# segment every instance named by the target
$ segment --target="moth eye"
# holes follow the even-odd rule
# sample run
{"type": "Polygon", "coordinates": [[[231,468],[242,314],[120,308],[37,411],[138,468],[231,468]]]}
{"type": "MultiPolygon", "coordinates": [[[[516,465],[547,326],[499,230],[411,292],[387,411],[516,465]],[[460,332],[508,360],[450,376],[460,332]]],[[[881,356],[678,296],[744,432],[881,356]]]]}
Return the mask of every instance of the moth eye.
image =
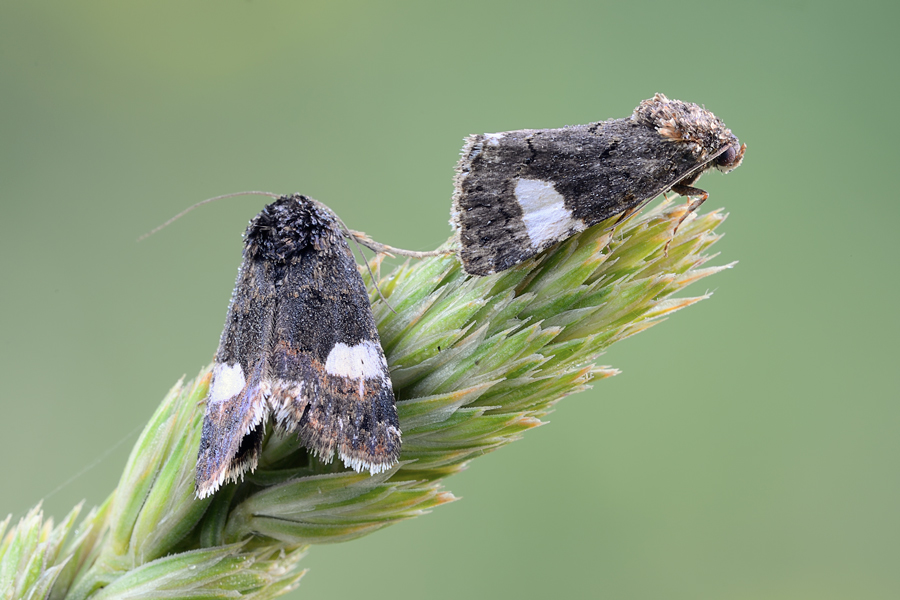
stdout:
{"type": "Polygon", "coordinates": [[[719,166],[726,166],[732,163],[736,156],[736,151],[734,146],[730,146],[723,153],[719,155],[716,161],[719,166]]]}

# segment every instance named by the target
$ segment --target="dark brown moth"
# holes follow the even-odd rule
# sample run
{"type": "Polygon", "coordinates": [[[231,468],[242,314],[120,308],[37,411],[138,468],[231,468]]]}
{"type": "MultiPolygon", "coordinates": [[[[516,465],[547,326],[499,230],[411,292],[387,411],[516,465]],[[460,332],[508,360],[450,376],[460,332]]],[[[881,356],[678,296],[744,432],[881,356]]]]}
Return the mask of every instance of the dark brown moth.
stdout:
{"type": "Polygon", "coordinates": [[[245,234],[243,257],[215,360],[208,396],[196,471],[196,495],[201,498],[212,495],[223,483],[240,479],[258,464],[267,421],[271,415],[277,430],[298,435],[302,444],[314,455],[329,463],[336,454],[347,466],[359,471],[384,472],[397,462],[401,445],[401,434],[387,362],[376,329],[367,292],[344,236],[348,233],[331,210],[311,198],[296,194],[283,196],[264,208],[251,222],[245,234]]]}
{"type": "Polygon", "coordinates": [[[699,105],[673,100],[658,94],[637,106],[631,117],[557,129],[523,130],[468,136],[456,169],[451,223],[458,232],[459,256],[465,271],[476,276],[501,272],[533,256],[544,249],[613,216],[630,214],[658,195],[670,190],[693,199],[685,216],[700,206],[709,195],[692,185],[711,167],[727,173],[740,165],[746,148],[716,116],[699,105]]]}

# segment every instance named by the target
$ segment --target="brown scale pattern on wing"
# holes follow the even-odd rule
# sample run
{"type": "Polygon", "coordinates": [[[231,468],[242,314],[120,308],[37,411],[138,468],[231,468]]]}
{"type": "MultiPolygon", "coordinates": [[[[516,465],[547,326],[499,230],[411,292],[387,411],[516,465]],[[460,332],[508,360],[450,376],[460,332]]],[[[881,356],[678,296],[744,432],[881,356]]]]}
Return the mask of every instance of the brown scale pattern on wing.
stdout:
{"type": "Polygon", "coordinates": [[[265,420],[269,414],[266,402],[267,386],[254,376],[238,394],[231,398],[216,402],[207,402],[196,469],[197,496],[202,498],[214,493],[223,483],[239,480],[247,470],[255,469],[260,454],[265,420]]]}
{"type": "Polygon", "coordinates": [[[335,376],[326,372],[324,365],[309,354],[281,346],[272,359],[289,361],[296,373],[298,368],[303,372],[302,377],[291,379],[277,379],[272,381],[269,402],[276,421],[276,427],[285,432],[298,434],[302,443],[324,462],[330,462],[336,453],[357,470],[382,470],[398,460],[400,448],[400,431],[390,381],[388,377],[357,379],[335,376]]]}

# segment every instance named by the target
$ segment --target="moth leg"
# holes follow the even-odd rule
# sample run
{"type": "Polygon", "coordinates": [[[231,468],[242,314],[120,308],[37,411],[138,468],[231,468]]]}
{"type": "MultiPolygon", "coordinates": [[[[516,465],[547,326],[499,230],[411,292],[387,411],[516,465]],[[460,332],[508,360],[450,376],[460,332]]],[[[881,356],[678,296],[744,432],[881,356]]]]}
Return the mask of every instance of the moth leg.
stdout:
{"type": "Polygon", "coordinates": [[[627,209],[622,212],[613,224],[607,231],[613,232],[611,239],[615,239],[615,231],[617,227],[643,208],[646,203],[642,203],[638,205],[627,209]]]}
{"type": "Polygon", "coordinates": [[[670,189],[681,196],[690,197],[698,197],[695,208],[704,202],[708,197],[708,193],[704,190],[687,185],[677,184],[670,189]]]}
{"type": "Polygon", "coordinates": [[[676,184],[670,189],[681,196],[692,198],[685,213],[679,220],[673,230],[672,235],[664,247],[664,255],[668,257],[668,249],[678,230],[682,223],[708,199],[709,194],[704,190],[687,185],[676,184]]]}
{"type": "Polygon", "coordinates": [[[402,249],[397,248],[377,242],[363,232],[347,229],[346,234],[354,239],[364,246],[375,252],[390,255],[399,255],[418,259],[437,256],[449,255],[455,252],[452,250],[437,250],[421,252],[402,249]]]}

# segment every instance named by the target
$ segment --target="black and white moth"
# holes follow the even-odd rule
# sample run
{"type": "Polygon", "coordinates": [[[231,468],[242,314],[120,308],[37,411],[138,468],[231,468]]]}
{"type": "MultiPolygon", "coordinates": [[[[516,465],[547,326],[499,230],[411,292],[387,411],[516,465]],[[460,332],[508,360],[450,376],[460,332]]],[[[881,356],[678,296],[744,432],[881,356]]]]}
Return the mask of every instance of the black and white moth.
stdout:
{"type": "Polygon", "coordinates": [[[456,169],[451,223],[457,232],[460,259],[467,274],[482,275],[503,271],[533,256],[544,249],[615,215],[631,213],[660,194],[670,190],[693,198],[685,217],[702,204],[709,194],[691,185],[706,171],[714,167],[727,173],[741,164],[745,148],[720,119],[702,107],[657,94],[636,107],[631,117],[557,129],[523,130],[468,136],[456,169]]]}
{"type": "Polygon", "coordinates": [[[283,196],[264,208],[250,223],[244,237],[243,257],[217,353],[208,394],[196,472],[196,495],[202,499],[214,493],[223,483],[237,480],[258,464],[266,422],[271,415],[278,430],[297,434],[304,447],[327,463],[336,455],[356,471],[384,472],[399,460],[401,434],[388,367],[372,315],[368,294],[344,235],[349,233],[330,209],[308,197],[296,194],[283,196]]]}

